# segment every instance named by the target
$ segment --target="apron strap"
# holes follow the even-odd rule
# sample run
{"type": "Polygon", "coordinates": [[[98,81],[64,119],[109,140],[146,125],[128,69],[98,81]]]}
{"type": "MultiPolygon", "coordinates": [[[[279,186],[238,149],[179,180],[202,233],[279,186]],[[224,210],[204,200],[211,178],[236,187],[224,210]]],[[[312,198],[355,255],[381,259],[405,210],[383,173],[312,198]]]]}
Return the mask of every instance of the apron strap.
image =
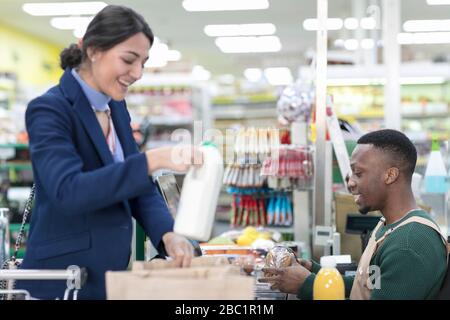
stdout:
{"type": "MultiPolygon", "coordinates": [[[[446,238],[442,233],[439,228],[435,223],[428,219],[422,217],[414,216],[407,219],[398,225],[386,231],[382,237],[379,238],[381,239],[376,240],[377,246],[383,241],[384,241],[386,237],[400,227],[410,223],[415,222],[425,225],[435,230],[440,236],[446,248],[448,253],[448,244],[446,238]]],[[[447,265],[448,263],[448,254],[447,255],[447,265]]]]}

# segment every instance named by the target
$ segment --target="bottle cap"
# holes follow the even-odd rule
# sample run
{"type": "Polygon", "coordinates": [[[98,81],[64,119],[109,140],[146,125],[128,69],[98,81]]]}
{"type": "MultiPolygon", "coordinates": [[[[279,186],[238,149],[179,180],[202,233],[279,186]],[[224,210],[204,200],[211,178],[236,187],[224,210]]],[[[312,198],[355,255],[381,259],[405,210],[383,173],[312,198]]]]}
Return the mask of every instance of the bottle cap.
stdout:
{"type": "Polygon", "coordinates": [[[328,268],[332,268],[336,267],[336,261],[334,257],[332,256],[322,256],[320,260],[321,267],[328,268]]]}

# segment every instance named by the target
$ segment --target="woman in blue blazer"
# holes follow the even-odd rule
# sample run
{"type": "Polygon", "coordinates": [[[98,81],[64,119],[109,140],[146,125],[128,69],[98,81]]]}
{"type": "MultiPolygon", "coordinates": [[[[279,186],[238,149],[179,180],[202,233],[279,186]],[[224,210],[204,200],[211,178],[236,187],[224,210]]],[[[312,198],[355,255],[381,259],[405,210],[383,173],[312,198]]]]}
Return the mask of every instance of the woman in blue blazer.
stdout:
{"type": "MultiPolygon", "coordinates": [[[[36,189],[35,201],[26,252],[21,268],[28,269],[64,269],[71,265],[87,268],[88,275],[87,282],[79,293],[79,298],[92,299],[105,299],[105,271],[110,270],[125,270],[130,260],[132,232],[132,216],[142,226],[156,248],[162,253],[173,257],[180,266],[188,266],[192,257],[193,248],[186,238],[173,233],[173,221],[166,205],[151,178],[151,173],[163,167],[177,171],[186,171],[190,164],[173,161],[174,149],[168,148],[139,152],[130,127],[130,118],[124,99],[129,85],[141,78],[145,61],[154,38],[151,30],[141,15],[128,8],[120,6],[107,6],[94,17],[80,43],[72,45],[61,52],[61,67],[65,70],[58,85],[29,103],[26,113],[26,125],[30,140],[30,150],[36,189]],[[105,123],[100,124],[103,115],[110,116],[105,123]]],[[[65,281],[22,281],[17,283],[17,288],[28,289],[33,297],[44,299],[52,299],[63,296],[66,286],[65,281]]],[[[179,155],[191,148],[178,148],[179,155]]]]}

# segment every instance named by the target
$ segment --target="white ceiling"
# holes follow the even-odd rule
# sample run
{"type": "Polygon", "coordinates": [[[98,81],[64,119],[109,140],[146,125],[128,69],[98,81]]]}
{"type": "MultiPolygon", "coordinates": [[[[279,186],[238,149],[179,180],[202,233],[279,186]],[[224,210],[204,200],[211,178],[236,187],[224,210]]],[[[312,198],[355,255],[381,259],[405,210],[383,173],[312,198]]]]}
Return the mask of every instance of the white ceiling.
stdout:
{"type": "MultiPolygon", "coordinates": [[[[242,75],[242,71],[248,67],[262,67],[285,66],[291,67],[294,72],[298,65],[303,63],[305,51],[309,48],[315,48],[315,32],[303,31],[302,20],[316,16],[316,0],[270,0],[270,6],[268,10],[212,12],[186,12],[181,5],[182,0],[103,0],[110,4],[122,4],[132,7],[144,16],[156,35],[172,48],[180,51],[187,62],[191,64],[199,64],[203,66],[214,74],[227,73],[242,75]],[[277,28],[276,34],[280,38],[282,45],[282,51],[277,53],[240,54],[226,54],[221,52],[214,43],[214,39],[205,35],[202,28],[208,24],[257,23],[269,22],[275,24],[277,28]]],[[[38,1],[34,0],[23,1],[17,0],[0,0],[0,23],[20,29],[62,46],[76,41],[71,32],[54,29],[49,25],[49,17],[32,17],[21,10],[21,5],[26,2],[57,2],[53,0],[38,1]]],[[[430,6],[426,4],[426,0],[402,0],[402,22],[411,19],[450,19],[450,6],[430,6]]],[[[329,0],[329,16],[345,18],[352,15],[352,0],[335,0],[329,0]]],[[[408,48],[421,57],[429,57],[439,53],[450,53],[450,45],[423,45],[408,48]]],[[[351,34],[343,35],[336,31],[328,33],[333,40],[340,36],[351,37],[351,34]]],[[[353,0],[354,1],[365,1],[369,4],[381,2],[376,0],[353,0]]]]}

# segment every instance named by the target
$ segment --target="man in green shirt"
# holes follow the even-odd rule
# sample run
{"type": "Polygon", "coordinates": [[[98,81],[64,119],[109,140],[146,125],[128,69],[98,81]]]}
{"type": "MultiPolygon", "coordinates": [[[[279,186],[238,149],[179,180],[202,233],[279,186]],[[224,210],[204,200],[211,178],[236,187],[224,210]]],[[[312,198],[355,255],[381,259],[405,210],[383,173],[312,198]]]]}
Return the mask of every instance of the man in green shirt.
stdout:
{"type": "MultiPolygon", "coordinates": [[[[440,289],[447,269],[447,251],[443,239],[430,216],[423,210],[418,209],[411,187],[411,181],[416,165],[417,153],[413,144],[402,132],[386,129],[369,133],[361,137],[351,157],[352,175],[347,179],[349,191],[354,195],[355,201],[362,215],[377,210],[381,212],[385,220],[372,238],[372,252],[367,248],[362,257],[366,256],[367,264],[379,271],[377,279],[370,279],[373,285],[368,288],[357,272],[357,279],[348,276],[344,277],[346,296],[355,299],[435,299],[440,289]]],[[[264,278],[259,281],[272,283],[272,288],[288,293],[295,294],[301,299],[312,299],[313,285],[317,273],[321,266],[311,261],[302,261],[298,264],[287,268],[266,268],[265,272],[272,273],[271,277],[264,278]]]]}

